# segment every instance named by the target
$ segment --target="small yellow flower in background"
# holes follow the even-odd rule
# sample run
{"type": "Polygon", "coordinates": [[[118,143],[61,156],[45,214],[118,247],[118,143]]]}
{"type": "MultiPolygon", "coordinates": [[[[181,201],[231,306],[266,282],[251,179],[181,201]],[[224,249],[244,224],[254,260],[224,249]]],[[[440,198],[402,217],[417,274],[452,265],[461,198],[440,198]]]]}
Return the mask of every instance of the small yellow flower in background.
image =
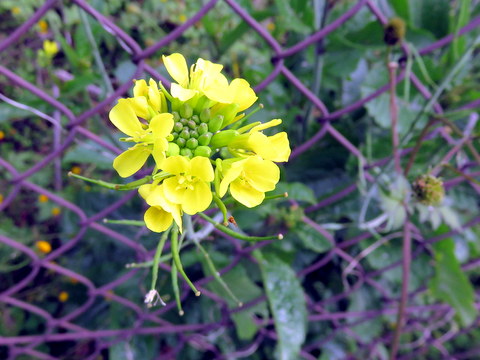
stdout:
{"type": "Polygon", "coordinates": [[[20,7],[14,6],[16,7],[12,7],[11,10],[10,10],[13,15],[18,15],[22,12],[21,11],[20,7]]]}
{"type": "Polygon", "coordinates": [[[45,40],[44,39],[43,45],[43,49],[45,53],[48,57],[52,58],[58,53],[59,49],[57,44],[55,41],[45,40]]]}
{"type": "Polygon", "coordinates": [[[267,30],[270,30],[268,31],[272,32],[274,31],[276,27],[274,23],[273,22],[269,22],[269,24],[268,22],[266,26],[267,30]]]}
{"type": "Polygon", "coordinates": [[[67,301],[69,298],[69,293],[65,291],[61,291],[58,296],[58,300],[63,303],[67,301]]]}
{"type": "Polygon", "coordinates": [[[4,198],[3,194],[0,194],[0,204],[2,204],[4,199],[4,198]]]}
{"type": "Polygon", "coordinates": [[[180,24],[181,23],[185,23],[187,20],[187,16],[185,14],[181,14],[179,17],[180,24]]]}
{"type": "Polygon", "coordinates": [[[54,216],[56,216],[60,215],[61,211],[61,209],[57,207],[55,207],[51,210],[51,214],[54,216]]]}
{"type": "Polygon", "coordinates": [[[40,194],[38,197],[39,202],[43,203],[48,202],[49,199],[48,196],[44,195],[45,194],[40,194]]]}
{"type": "Polygon", "coordinates": [[[280,172],[278,166],[269,160],[265,160],[258,156],[252,156],[242,160],[236,161],[232,163],[227,160],[222,165],[224,176],[220,184],[219,194],[222,198],[226,192],[228,187],[230,187],[230,192],[235,199],[244,205],[251,208],[262,203],[265,197],[265,192],[274,190],[276,185],[279,180],[280,172]]]}
{"type": "Polygon", "coordinates": [[[0,130],[0,141],[4,139],[5,137],[5,133],[4,132],[0,130]]]}
{"type": "Polygon", "coordinates": [[[138,143],[115,158],[113,165],[121,177],[129,177],[138,171],[145,163],[148,157],[152,155],[158,167],[160,167],[162,162],[165,158],[165,152],[168,148],[168,142],[166,138],[171,133],[174,123],[172,114],[166,113],[159,114],[152,118],[148,125],[141,123],[136,114],[130,102],[121,99],[115,107],[110,112],[109,116],[112,123],[121,131],[131,137],[123,140],[130,141],[138,143]]]}
{"type": "Polygon", "coordinates": [[[50,243],[46,241],[41,240],[36,242],[36,246],[38,250],[42,253],[47,254],[51,252],[52,250],[51,244],[50,243]]]}
{"type": "Polygon", "coordinates": [[[48,24],[45,20],[41,20],[37,23],[38,25],[40,34],[47,34],[49,29],[48,24]]]}
{"type": "Polygon", "coordinates": [[[82,170],[83,169],[79,166],[73,166],[70,171],[75,174],[80,174],[82,170]]]}

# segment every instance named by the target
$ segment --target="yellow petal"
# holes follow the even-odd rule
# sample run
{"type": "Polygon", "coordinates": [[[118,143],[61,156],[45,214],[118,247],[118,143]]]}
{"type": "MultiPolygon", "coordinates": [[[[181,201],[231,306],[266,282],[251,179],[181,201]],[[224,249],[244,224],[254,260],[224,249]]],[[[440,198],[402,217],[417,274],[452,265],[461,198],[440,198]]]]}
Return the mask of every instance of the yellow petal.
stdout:
{"type": "Polygon", "coordinates": [[[168,158],[163,162],[162,169],[168,173],[178,175],[176,174],[186,173],[190,171],[190,167],[189,160],[183,156],[179,155],[175,155],[177,156],[172,156],[168,158]]]}
{"type": "Polygon", "coordinates": [[[161,99],[160,92],[155,81],[152,79],[150,79],[149,84],[148,91],[148,95],[149,101],[152,107],[155,111],[161,111],[161,99]]]}
{"type": "Polygon", "coordinates": [[[211,62],[210,61],[199,58],[196,63],[196,69],[199,69],[203,71],[204,76],[210,76],[216,73],[220,73],[223,68],[223,65],[211,62]]]}
{"type": "Polygon", "coordinates": [[[145,132],[133,109],[130,105],[129,101],[122,99],[120,99],[117,105],[113,107],[109,114],[110,121],[121,131],[126,134],[133,137],[145,132]]]}
{"type": "Polygon", "coordinates": [[[229,87],[229,90],[232,94],[232,102],[239,105],[238,113],[250,107],[258,98],[248,82],[246,80],[237,78],[232,81],[229,87]]]}
{"type": "Polygon", "coordinates": [[[189,80],[188,79],[188,69],[185,58],[180,53],[175,53],[169,56],[162,56],[164,64],[168,72],[173,79],[180,85],[184,87],[188,87],[189,80]]]}
{"type": "Polygon", "coordinates": [[[137,145],[131,148],[130,148],[118,156],[114,159],[113,166],[118,173],[122,177],[128,177],[134,174],[143,166],[151,152],[150,148],[146,146],[141,145],[137,145]]]}
{"type": "Polygon", "coordinates": [[[247,183],[239,181],[233,181],[230,186],[230,191],[233,197],[238,201],[244,205],[250,208],[261,204],[265,196],[264,192],[258,191],[252,187],[247,183]]]}
{"type": "Polygon", "coordinates": [[[175,177],[168,178],[163,181],[164,191],[165,198],[169,201],[176,204],[182,204],[183,200],[184,200],[185,188],[178,183],[178,179],[175,175],[175,177]]]}
{"type": "Polygon", "coordinates": [[[190,160],[190,174],[199,178],[204,181],[211,182],[214,178],[214,173],[212,165],[209,159],[201,156],[197,156],[190,160]]]}
{"type": "Polygon", "coordinates": [[[223,178],[220,184],[219,190],[220,194],[219,192],[220,198],[224,196],[227,190],[230,183],[237,179],[243,170],[243,165],[245,161],[246,160],[243,160],[236,162],[229,166],[223,166],[223,163],[222,166],[223,178]]]}
{"type": "Polygon", "coordinates": [[[173,97],[178,99],[183,102],[187,101],[195,96],[198,92],[197,90],[193,90],[182,87],[182,86],[172,82],[170,90],[171,94],[173,97]]]}
{"type": "Polygon", "coordinates": [[[256,132],[252,133],[248,139],[248,145],[256,154],[260,156],[264,159],[273,161],[278,162],[287,162],[291,152],[287,135],[284,131],[273,136],[268,137],[262,133],[256,132]]]}
{"type": "Polygon", "coordinates": [[[144,220],[146,225],[149,230],[156,232],[162,232],[168,229],[172,222],[173,218],[172,214],[169,213],[159,207],[151,207],[144,213],[144,220]]]}
{"type": "Polygon", "coordinates": [[[250,130],[250,134],[251,133],[264,130],[268,128],[276,126],[282,123],[282,120],[280,119],[274,119],[270,121],[269,122],[258,125],[254,127],[250,130]]]}
{"type": "Polygon", "coordinates": [[[149,126],[149,130],[151,130],[155,138],[164,138],[168,136],[171,132],[173,128],[174,124],[173,115],[169,113],[162,113],[154,116],[150,122],[149,126]]]}
{"type": "Polygon", "coordinates": [[[146,81],[144,79],[140,79],[135,81],[135,85],[133,89],[134,98],[135,97],[145,96],[147,94],[148,88],[146,81]]]}
{"type": "Polygon", "coordinates": [[[153,184],[145,184],[141,186],[140,186],[138,190],[139,193],[142,198],[146,200],[152,191],[155,187],[153,184]]]}
{"type": "Polygon", "coordinates": [[[147,99],[143,96],[139,96],[139,97],[130,98],[126,99],[135,112],[135,115],[144,119],[148,119],[149,118],[148,105],[147,99]]]}
{"type": "Polygon", "coordinates": [[[197,181],[194,185],[193,189],[188,188],[185,192],[184,197],[182,204],[182,207],[185,212],[190,215],[193,215],[199,212],[203,211],[208,208],[212,200],[212,195],[210,187],[206,182],[202,181],[197,181]]]}
{"type": "Polygon", "coordinates": [[[155,139],[153,146],[152,155],[158,168],[162,168],[163,163],[166,157],[165,152],[168,147],[168,142],[165,138],[155,139]]]}
{"type": "Polygon", "coordinates": [[[280,174],[279,167],[272,162],[267,160],[264,160],[258,157],[251,157],[246,161],[244,168],[245,178],[250,185],[257,190],[263,192],[274,190],[277,183],[279,180],[280,174]]]}

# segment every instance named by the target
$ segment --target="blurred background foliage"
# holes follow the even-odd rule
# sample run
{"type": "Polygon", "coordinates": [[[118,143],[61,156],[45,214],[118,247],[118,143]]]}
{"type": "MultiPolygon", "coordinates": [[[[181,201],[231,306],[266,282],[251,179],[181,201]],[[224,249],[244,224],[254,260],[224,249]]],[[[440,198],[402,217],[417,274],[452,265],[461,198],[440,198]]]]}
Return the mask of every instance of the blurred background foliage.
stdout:
{"type": "MultiPolygon", "coordinates": [[[[289,192],[289,200],[275,200],[252,210],[239,206],[231,209],[240,229],[250,234],[267,235],[282,231],[286,239],[271,243],[253,254],[257,262],[242,260],[222,277],[245,304],[265,294],[268,300],[231,313],[230,324],[208,334],[206,341],[225,355],[249,344],[264,330],[276,330],[279,341],[265,340],[245,359],[296,358],[300,347],[328,339],[320,349],[312,347],[311,356],[320,359],[368,358],[371,350],[384,360],[389,348],[380,339],[395,326],[394,312],[378,316],[356,325],[353,317],[336,324],[326,321],[307,321],[307,314],[318,313],[315,303],[344,292],[355,283],[355,275],[344,272],[350,263],[336,253],[321,270],[297,276],[339,244],[371,230],[371,236],[351,246],[341,247],[353,258],[366,251],[369,255],[360,261],[365,273],[378,270],[401,259],[401,236],[394,234],[403,223],[395,195],[409,187],[396,181],[391,162],[377,162],[392,154],[388,92],[332,122],[332,126],[361,151],[365,159],[361,161],[328,134],[307,151],[282,168],[282,180],[275,193],[289,192]],[[323,208],[312,211],[311,206],[352,184],[358,185],[358,190],[323,208]],[[368,226],[367,221],[386,215],[393,218],[390,228],[368,226]],[[305,219],[305,215],[328,231],[322,235],[305,219]],[[392,239],[370,253],[370,247],[390,235],[392,239]],[[365,181],[365,161],[375,181],[365,181]],[[347,326],[350,332],[331,332],[336,326],[347,326]],[[275,323],[264,323],[271,316],[275,323]]],[[[317,95],[332,112],[362,99],[388,83],[387,58],[402,59],[403,66],[420,79],[443,107],[445,121],[435,123],[435,131],[446,131],[455,141],[462,137],[471,112],[457,110],[480,97],[477,28],[428,55],[416,59],[404,57],[400,47],[388,48],[383,41],[384,29],[366,6],[324,39],[285,59],[286,67],[317,95]]],[[[87,111],[131,77],[137,67],[121,42],[73,3],[65,0],[48,13],[14,45],[0,55],[0,64],[55,97],[76,115],[87,111]],[[49,56],[43,46],[45,39],[57,42],[59,52],[49,56]]],[[[452,328],[470,326],[478,315],[475,304],[480,279],[477,267],[463,273],[461,266],[480,257],[479,226],[474,224],[432,247],[416,239],[414,249],[424,249],[412,262],[410,290],[417,292],[410,305],[426,305],[444,301],[453,307],[457,315],[432,330],[435,338],[452,328]]],[[[229,77],[243,77],[256,86],[272,72],[272,49],[221,0],[214,9],[172,43],[153,54],[146,62],[168,79],[160,55],[181,52],[191,65],[199,57],[223,64],[229,77]]],[[[0,75],[0,156],[23,173],[51,152],[57,142],[67,136],[67,120],[55,108],[0,75]],[[32,108],[60,119],[63,130],[56,136],[51,123],[31,112],[32,108]]],[[[124,195],[66,178],[67,171],[114,182],[122,182],[110,166],[114,155],[93,141],[78,137],[59,159],[27,179],[75,204],[91,217],[120,199],[124,195]]],[[[26,245],[42,256],[70,241],[80,229],[78,216],[38,193],[23,188],[0,217],[0,233],[26,245]]],[[[344,14],[357,1],[343,0],[237,0],[238,4],[262,24],[284,48],[291,47],[344,14]]],[[[399,16],[406,22],[405,45],[414,53],[448,34],[455,33],[480,14],[480,2],[473,0],[372,0],[388,17],[399,16]]],[[[205,1],[162,1],[91,0],[88,4],[111,19],[145,49],[182,25],[204,5],[205,1]]],[[[320,130],[322,113],[283,76],[279,76],[258,95],[265,108],[253,117],[254,122],[282,118],[293,149],[320,130]]],[[[131,249],[100,233],[88,229],[79,244],[54,261],[90,279],[99,288],[126,273],[125,265],[137,261],[131,249]]],[[[15,296],[59,318],[80,306],[89,296],[87,288],[75,281],[43,268],[32,283],[15,296]]],[[[431,214],[439,208],[428,209],[430,222],[416,214],[411,218],[423,240],[442,234],[479,215],[478,192],[466,181],[447,188],[444,204],[447,216],[431,214]]],[[[424,97],[409,80],[401,80],[396,88],[400,110],[399,133],[405,147],[414,147],[427,123],[436,118],[424,97]]],[[[74,322],[89,329],[118,329],[136,326],[137,314],[108,297],[96,297],[91,307],[74,322]]],[[[177,335],[137,336],[116,343],[102,353],[103,359],[126,359],[126,349],[139,359],[152,359],[177,347],[177,335]]],[[[0,303],[0,336],[16,336],[42,333],[46,328],[44,319],[15,307],[0,303]]],[[[395,306],[373,287],[364,285],[349,295],[327,303],[323,310],[330,312],[357,312],[395,306]]],[[[177,324],[220,322],[224,317],[223,307],[204,295],[199,298],[185,298],[183,319],[172,310],[162,317],[177,324]]],[[[25,22],[44,1],[38,0],[1,0],[0,5],[0,41],[25,22]]],[[[407,179],[408,182],[438,166],[450,148],[439,135],[425,138],[407,179]]],[[[23,279],[30,272],[29,257],[2,244],[0,248],[1,292],[23,279]]],[[[140,305],[150,279],[148,268],[114,289],[114,293],[140,305]]],[[[235,249],[233,243],[213,234],[203,242],[216,266],[220,269],[231,262],[235,249]]],[[[36,349],[61,358],[79,359],[90,350],[90,342],[43,343],[36,349]]],[[[84,125],[106,141],[124,148],[108,119],[109,106],[89,118],[84,125]]],[[[182,261],[194,281],[210,275],[206,261],[192,245],[182,250],[182,261]]],[[[399,297],[402,279],[400,267],[378,273],[374,278],[392,300],[399,297]]],[[[473,329],[443,344],[449,353],[465,351],[480,342],[480,331],[473,329]]],[[[150,251],[156,247],[157,236],[141,228],[111,226],[150,251]]],[[[142,202],[135,196],[108,217],[112,219],[143,219],[142,202]]],[[[212,352],[199,346],[187,346],[178,351],[178,359],[211,359],[212,352]]],[[[478,168],[468,150],[461,151],[449,163],[464,172],[478,168]]],[[[160,271],[159,290],[166,302],[174,299],[168,272],[160,271]]],[[[0,200],[12,191],[11,174],[2,168],[0,175],[0,200]]],[[[226,299],[229,308],[236,308],[216,282],[209,282],[208,289],[226,299]]],[[[401,340],[405,343],[421,342],[422,331],[411,330],[401,340]]],[[[440,173],[445,182],[459,175],[445,167],[440,173]]],[[[439,358],[439,351],[428,347],[424,358],[439,358]]],[[[478,150],[478,125],[473,126],[474,146],[478,150]]]]}

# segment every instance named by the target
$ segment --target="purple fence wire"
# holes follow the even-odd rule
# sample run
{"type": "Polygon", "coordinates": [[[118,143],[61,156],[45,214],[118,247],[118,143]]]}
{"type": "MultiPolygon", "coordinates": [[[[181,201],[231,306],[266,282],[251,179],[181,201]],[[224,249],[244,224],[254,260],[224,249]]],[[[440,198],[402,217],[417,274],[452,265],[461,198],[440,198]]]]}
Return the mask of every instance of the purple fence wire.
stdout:
{"type": "MultiPolygon", "coordinates": [[[[120,246],[129,247],[139,261],[151,260],[153,255],[139,243],[104,225],[102,220],[134,197],[135,193],[129,193],[95,215],[89,215],[77,205],[36,184],[31,178],[42,169],[53,164],[78,139],[89,139],[112,154],[119,154],[119,149],[104,140],[87,128],[86,121],[94,115],[102,113],[131,87],[132,79],[138,78],[145,72],[158,80],[166,81],[145,61],[163,47],[175,41],[209,12],[215,12],[218,0],[210,0],[193,17],[148,48],[143,48],[128,34],[84,0],[71,0],[74,4],[86,12],[121,43],[137,67],[133,76],[86,112],[75,115],[67,106],[32,83],[25,80],[1,64],[0,73],[13,87],[21,88],[56,108],[56,115],[52,117],[39,111],[39,116],[54,124],[51,131],[62,130],[65,134],[44,158],[22,173],[0,153],[0,168],[8,175],[10,186],[0,206],[0,211],[8,208],[22,190],[46,196],[53,202],[76,218],[78,228],[71,238],[46,256],[42,257],[15,239],[0,235],[0,244],[25,255],[31,260],[29,270],[20,281],[0,293],[0,305],[14,307],[43,319],[45,329],[42,333],[0,337],[0,346],[7,347],[8,360],[22,356],[41,359],[58,359],[38,349],[40,344],[73,341],[74,346],[88,346],[84,359],[97,359],[104,349],[119,341],[127,340],[135,336],[160,336],[168,334],[177,336],[177,346],[159,358],[172,358],[186,344],[212,352],[212,358],[224,359],[245,356],[259,347],[262,342],[277,338],[270,319],[256,319],[263,326],[250,344],[229,354],[225,354],[209,343],[206,336],[216,330],[231,326],[230,315],[266,301],[265,295],[249,302],[239,309],[229,309],[224,301],[205,287],[213,277],[198,280],[194,283],[204,296],[209,297],[222,307],[224,316],[221,321],[211,323],[175,324],[164,319],[164,314],[175,310],[173,300],[164,308],[148,310],[140,302],[135,302],[115,294],[115,289],[127,282],[136,281],[140,269],[127,269],[110,282],[98,288],[91,279],[57,264],[57,260],[82,242],[87,230],[103,234],[120,246]],[[42,308],[21,299],[22,291],[32,285],[38,274],[45,269],[56,276],[65,276],[84,286],[87,295],[84,303],[60,317],[56,317],[42,308]],[[135,313],[137,318],[135,326],[128,328],[95,330],[80,326],[75,322],[93,307],[97,298],[104,298],[135,313]],[[59,123],[60,115],[69,120],[65,126],[59,123]]],[[[360,347],[372,351],[381,343],[389,348],[394,331],[385,334],[366,344],[349,328],[380,316],[397,314],[399,300],[384,292],[376,277],[383,272],[402,266],[400,260],[382,268],[368,273],[349,253],[349,248],[372,236],[369,232],[338,242],[319,224],[308,218],[311,212],[326,208],[357,191],[357,184],[352,184],[307,208],[303,221],[332,242],[333,247],[314,263],[300,272],[298,276],[320,276],[323,268],[335,257],[350,265],[357,276],[352,284],[342,292],[318,301],[307,299],[310,322],[328,322],[331,327],[331,335],[319,341],[307,343],[300,354],[305,359],[315,359],[319,349],[338,334],[343,332],[355,339],[360,347]],[[375,310],[363,311],[330,312],[327,305],[345,299],[366,285],[376,289],[384,299],[383,307],[375,310]]],[[[290,48],[283,48],[259,22],[233,0],[223,1],[260,36],[271,50],[273,71],[255,86],[256,91],[262,91],[278,77],[282,77],[293,85],[321,114],[319,131],[293,150],[290,162],[294,162],[325,136],[330,136],[355,156],[363,159],[366,181],[373,179],[368,171],[375,165],[383,166],[385,161],[374,164],[367,163],[361,152],[336,129],[335,124],[345,115],[363,106],[389,89],[388,83],[366,97],[341,109],[329,108],[285,66],[284,60],[319,42],[361,10],[367,9],[384,25],[387,17],[369,0],[359,0],[339,18],[290,48]]],[[[416,331],[423,334],[417,345],[412,343],[408,359],[420,356],[431,347],[438,349],[444,358],[473,358],[480,353],[479,347],[457,355],[449,355],[443,344],[480,324],[480,318],[469,328],[452,330],[440,335],[434,331],[452,317],[452,308],[441,303],[432,305],[406,305],[404,333],[416,331]]],[[[21,26],[1,41],[0,52],[8,51],[47,13],[60,4],[60,0],[48,0],[21,26]]],[[[236,250],[232,263],[219,272],[226,273],[240,261],[252,261],[251,251],[270,242],[252,245],[240,243],[230,238],[236,250]]],[[[420,55],[426,55],[452,42],[456,36],[452,34],[420,50],[420,55]]],[[[445,233],[441,238],[421,239],[421,243],[414,243],[413,258],[425,252],[425,246],[450,235],[445,233]]],[[[410,81],[427,100],[431,95],[421,81],[411,72],[410,81]]],[[[480,16],[458,31],[459,36],[480,26],[480,16]]],[[[480,258],[463,266],[466,272],[480,267],[480,258]]],[[[408,293],[410,300],[427,290],[421,288],[408,293]]],[[[452,155],[466,144],[447,144],[452,150],[452,155]]],[[[480,223],[480,216],[463,225],[467,227],[480,223]]],[[[468,110],[478,106],[478,100],[461,107],[468,110]]],[[[451,181],[447,186],[453,186],[467,179],[460,177],[451,181]]],[[[182,299],[193,295],[183,286],[182,299]]],[[[411,228],[411,236],[418,241],[419,233],[411,228]]],[[[440,104],[434,104],[433,111],[442,113],[440,104]]],[[[397,81],[405,77],[405,71],[400,71],[397,81]]],[[[438,131],[437,136],[448,136],[438,131]]],[[[162,264],[162,269],[168,270],[168,266],[162,264]]]]}

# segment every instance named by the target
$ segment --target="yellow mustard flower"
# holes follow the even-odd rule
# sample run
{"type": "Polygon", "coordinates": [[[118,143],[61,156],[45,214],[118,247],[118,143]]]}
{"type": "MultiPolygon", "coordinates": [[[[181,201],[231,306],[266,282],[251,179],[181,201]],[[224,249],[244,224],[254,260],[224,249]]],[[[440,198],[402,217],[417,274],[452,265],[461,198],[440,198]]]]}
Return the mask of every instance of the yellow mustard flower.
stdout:
{"type": "Polygon", "coordinates": [[[38,197],[39,202],[43,203],[48,202],[49,199],[48,196],[44,195],[45,194],[40,194],[38,197]]]}
{"type": "Polygon", "coordinates": [[[51,252],[52,250],[51,244],[49,242],[42,240],[40,240],[36,242],[36,246],[38,250],[42,253],[47,254],[51,252]]]}
{"type": "Polygon", "coordinates": [[[208,208],[212,200],[212,195],[209,183],[214,180],[214,171],[209,159],[205,157],[199,156],[193,157],[191,160],[183,156],[178,155],[167,158],[162,165],[162,169],[175,176],[168,178],[163,181],[165,198],[171,202],[180,205],[184,212],[190,215],[203,211],[208,208]]]}
{"type": "Polygon", "coordinates": [[[133,91],[134,98],[128,98],[127,100],[133,108],[137,116],[150,121],[154,116],[167,110],[166,100],[164,94],[159,91],[157,84],[154,79],[150,79],[148,86],[145,80],[141,79],[136,81],[133,91]]]}
{"type": "Polygon", "coordinates": [[[0,130],[0,141],[4,139],[5,137],[5,133],[4,132],[0,130]]]}
{"type": "Polygon", "coordinates": [[[52,58],[58,53],[59,49],[57,44],[55,41],[45,40],[44,39],[43,45],[43,49],[45,53],[48,57],[52,58]]]}
{"type": "Polygon", "coordinates": [[[166,138],[172,131],[174,123],[172,114],[166,113],[162,113],[154,116],[148,125],[141,123],[130,103],[121,98],[116,106],[110,111],[109,116],[112,123],[121,131],[130,137],[123,140],[130,141],[138,143],[125,151],[114,159],[113,166],[121,177],[129,177],[138,171],[145,163],[150,154],[152,155],[159,168],[165,157],[165,152],[168,148],[168,142],[166,138]]]}
{"type": "Polygon", "coordinates": [[[13,15],[17,15],[21,14],[21,10],[20,7],[16,6],[15,6],[10,9],[12,10],[10,10],[13,15]]]}
{"type": "Polygon", "coordinates": [[[165,195],[163,183],[159,185],[153,184],[144,184],[139,189],[139,193],[146,201],[150,208],[144,213],[144,220],[146,225],[151,231],[158,232],[162,232],[168,229],[174,220],[180,229],[182,229],[182,214],[181,205],[170,202],[165,195]]]}
{"type": "Polygon", "coordinates": [[[257,96],[246,80],[242,79],[235,79],[229,84],[227,79],[221,72],[224,66],[199,58],[196,64],[192,65],[189,72],[185,58],[180,53],[175,53],[169,56],[163,56],[163,62],[168,72],[177,83],[172,83],[171,88],[171,92],[172,96],[184,102],[193,98],[197,95],[204,95],[213,102],[217,102],[223,104],[238,104],[238,111],[242,111],[248,108],[257,100],[257,96]]]}
{"type": "Polygon", "coordinates": [[[51,213],[53,216],[57,216],[60,215],[61,211],[61,209],[57,207],[53,207],[55,208],[52,208],[51,213]]]}
{"type": "Polygon", "coordinates": [[[279,180],[280,172],[278,167],[271,161],[262,159],[260,156],[252,156],[238,161],[223,161],[222,167],[223,173],[223,178],[220,184],[219,191],[219,195],[223,198],[229,186],[231,195],[238,201],[249,208],[259,205],[265,199],[265,192],[274,190],[276,185],[279,180]]]}

